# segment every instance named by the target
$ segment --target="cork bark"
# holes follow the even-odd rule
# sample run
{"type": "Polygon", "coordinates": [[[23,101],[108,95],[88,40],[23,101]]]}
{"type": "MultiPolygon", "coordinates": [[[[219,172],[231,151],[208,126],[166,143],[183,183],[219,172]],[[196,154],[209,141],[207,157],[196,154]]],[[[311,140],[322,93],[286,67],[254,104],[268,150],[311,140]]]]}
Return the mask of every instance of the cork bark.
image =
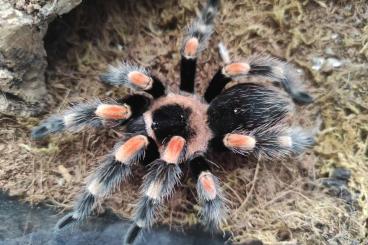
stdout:
{"type": "Polygon", "coordinates": [[[42,2],[38,3],[38,0],[32,1],[24,1],[0,0],[0,114],[6,115],[27,117],[39,115],[47,109],[47,102],[50,98],[48,96],[45,81],[45,71],[47,66],[46,53],[43,39],[47,31],[49,23],[58,16],[67,13],[81,3],[81,0],[63,0],[42,2]]]}

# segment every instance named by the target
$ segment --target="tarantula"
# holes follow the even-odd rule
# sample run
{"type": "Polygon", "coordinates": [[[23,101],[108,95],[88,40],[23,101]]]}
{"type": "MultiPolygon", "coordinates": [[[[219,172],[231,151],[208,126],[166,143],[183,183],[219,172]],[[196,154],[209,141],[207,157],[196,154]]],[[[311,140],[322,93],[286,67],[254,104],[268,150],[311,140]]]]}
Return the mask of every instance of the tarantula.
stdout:
{"type": "MultiPolygon", "coordinates": [[[[196,182],[198,201],[201,205],[200,217],[203,224],[211,229],[217,230],[225,218],[226,210],[225,199],[222,193],[219,180],[211,170],[211,162],[205,157],[208,150],[229,151],[256,159],[277,160],[298,154],[313,144],[313,136],[298,126],[292,126],[293,102],[304,104],[312,102],[312,98],[296,85],[298,79],[292,66],[273,58],[256,55],[239,62],[230,62],[228,58],[224,59],[225,65],[220,68],[211,80],[203,98],[194,94],[194,88],[197,59],[206,46],[213,29],[214,18],[219,8],[219,0],[209,0],[202,12],[188,28],[181,47],[181,74],[180,93],[169,93],[162,82],[145,68],[127,63],[121,63],[116,66],[110,66],[108,72],[101,76],[101,80],[111,85],[129,87],[136,92],[116,101],[95,101],[77,105],[58,115],[52,116],[33,129],[32,135],[35,139],[66,130],[79,131],[87,127],[96,127],[125,125],[126,138],[116,145],[114,149],[89,178],[86,188],[76,204],[73,211],[58,222],[55,228],[60,229],[72,223],[83,220],[89,216],[100,200],[107,197],[131,175],[132,169],[137,162],[143,164],[147,170],[141,189],[141,197],[137,205],[132,225],[125,239],[126,244],[132,244],[142,228],[152,227],[157,212],[179,183],[183,164],[189,166],[196,182]],[[267,86],[262,83],[240,83],[224,90],[227,83],[242,77],[262,77],[282,85],[287,94],[275,86],[267,86]]],[[[228,54],[222,48],[222,53],[225,58],[228,54]]]]}

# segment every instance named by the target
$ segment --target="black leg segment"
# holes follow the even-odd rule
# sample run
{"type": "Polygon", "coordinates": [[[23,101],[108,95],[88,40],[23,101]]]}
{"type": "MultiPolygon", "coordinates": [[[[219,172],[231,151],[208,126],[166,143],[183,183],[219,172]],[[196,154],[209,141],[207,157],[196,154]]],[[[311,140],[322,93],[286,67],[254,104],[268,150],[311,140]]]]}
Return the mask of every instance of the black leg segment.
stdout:
{"type": "Polygon", "coordinates": [[[156,77],[152,77],[153,80],[152,87],[149,89],[145,91],[150,94],[155,98],[158,98],[164,95],[165,95],[166,88],[165,87],[161,81],[157,78],[156,77]]]}
{"type": "Polygon", "coordinates": [[[134,94],[128,95],[125,97],[116,101],[120,104],[126,104],[130,107],[131,113],[131,118],[135,118],[140,115],[144,113],[148,108],[151,104],[151,99],[149,96],[142,94],[134,94]]]}
{"type": "Polygon", "coordinates": [[[180,90],[192,93],[194,92],[194,87],[195,79],[196,67],[197,59],[195,58],[187,58],[184,56],[182,56],[180,70],[181,68],[181,77],[180,90]]]}
{"type": "Polygon", "coordinates": [[[230,78],[226,76],[222,73],[222,69],[219,69],[218,71],[210,82],[208,87],[204,95],[205,100],[209,103],[218,95],[219,95],[226,85],[228,83],[231,81],[231,78],[230,78]]]}

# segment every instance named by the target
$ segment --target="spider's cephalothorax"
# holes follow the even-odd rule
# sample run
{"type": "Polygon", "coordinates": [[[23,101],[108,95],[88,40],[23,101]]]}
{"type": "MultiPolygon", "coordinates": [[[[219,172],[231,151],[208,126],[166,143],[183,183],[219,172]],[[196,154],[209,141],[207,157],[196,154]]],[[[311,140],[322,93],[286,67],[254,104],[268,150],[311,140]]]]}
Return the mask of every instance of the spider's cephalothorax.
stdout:
{"type": "MultiPolygon", "coordinates": [[[[50,117],[32,131],[33,138],[41,138],[48,134],[65,130],[78,131],[90,126],[96,127],[125,125],[126,136],[106,158],[88,180],[85,190],[76,203],[73,211],[57,223],[57,229],[86,218],[97,205],[98,201],[108,196],[132,174],[131,168],[137,163],[143,164],[147,172],[143,181],[141,197],[137,205],[132,227],[126,236],[125,244],[133,243],[140,230],[152,226],[158,210],[180,182],[182,165],[188,165],[197,184],[198,201],[202,207],[200,215],[204,225],[211,229],[218,229],[225,217],[226,211],[224,200],[219,181],[211,171],[211,162],[205,157],[208,150],[227,151],[253,157],[248,159],[278,160],[300,153],[313,143],[312,136],[300,127],[293,126],[293,101],[300,104],[310,103],[313,99],[297,86],[298,77],[294,75],[292,66],[273,58],[256,55],[239,62],[231,62],[228,57],[211,80],[203,98],[193,94],[197,59],[205,47],[212,31],[214,18],[219,8],[219,0],[209,0],[201,14],[188,29],[183,41],[181,51],[181,73],[180,94],[169,93],[162,82],[151,74],[147,69],[127,63],[111,66],[106,74],[102,75],[101,79],[108,84],[129,86],[136,92],[116,101],[95,101],[75,106],[61,114],[50,117]],[[242,83],[224,90],[226,85],[237,78],[262,77],[282,85],[287,94],[274,86],[267,86],[263,83],[242,83]]],[[[223,57],[228,56],[222,48],[223,57]]]]}

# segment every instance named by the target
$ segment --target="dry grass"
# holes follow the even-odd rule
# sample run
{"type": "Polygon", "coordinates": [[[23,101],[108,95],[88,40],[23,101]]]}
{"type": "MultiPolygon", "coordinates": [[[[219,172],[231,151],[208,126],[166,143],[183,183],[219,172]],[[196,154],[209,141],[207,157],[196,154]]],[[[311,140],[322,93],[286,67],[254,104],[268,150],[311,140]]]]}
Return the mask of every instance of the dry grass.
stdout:
{"type": "MultiPolygon", "coordinates": [[[[292,162],[274,163],[244,163],[244,159],[232,158],[230,162],[225,156],[215,155],[211,158],[229,167],[215,171],[222,180],[230,202],[231,215],[224,229],[234,232],[234,241],[240,243],[256,238],[267,244],[276,244],[286,241],[290,244],[339,244],[366,243],[366,220],[368,216],[368,180],[365,176],[368,170],[368,82],[367,78],[368,40],[368,10],[364,1],[329,1],[263,0],[255,1],[224,1],[211,44],[214,48],[219,41],[224,41],[235,57],[244,57],[256,52],[266,52],[296,64],[304,71],[308,89],[316,98],[316,103],[306,108],[299,108],[300,120],[304,125],[321,119],[322,125],[314,149],[292,162]],[[327,177],[334,167],[346,167],[353,172],[349,185],[351,192],[358,197],[359,206],[355,208],[348,205],[341,199],[328,195],[319,184],[321,178],[327,177]],[[343,66],[336,68],[325,65],[319,70],[312,69],[312,60],[316,57],[333,57],[343,61],[343,66]]],[[[73,102],[94,97],[121,97],[127,90],[106,88],[98,80],[98,75],[105,69],[107,64],[117,59],[128,59],[149,66],[162,75],[175,92],[175,85],[178,78],[178,47],[183,29],[199,6],[188,0],[174,1],[139,1],[109,1],[105,3],[89,1],[53,26],[46,40],[49,58],[48,87],[53,99],[50,103],[50,111],[56,112],[73,102]]],[[[1,126],[0,163],[0,186],[14,195],[19,195],[31,203],[45,202],[55,207],[68,209],[82,185],[84,177],[97,166],[97,161],[110,150],[118,135],[112,130],[101,130],[72,135],[54,136],[43,142],[36,144],[29,140],[29,129],[38,123],[40,119],[29,119],[2,117],[0,121],[1,126]]],[[[195,195],[192,181],[185,177],[184,185],[170,202],[159,222],[173,225],[197,223],[196,213],[199,207],[193,202],[195,195]]],[[[110,207],[123,216],[130,217],[140,181],[133,181],[105,203],[110,207]]],[[[201,57],[198,92],[202,91],[220,61],[215,48],[201,57]]],[[[135,172],[139,176],[143,175],[139,167],[135,172]]]]}

